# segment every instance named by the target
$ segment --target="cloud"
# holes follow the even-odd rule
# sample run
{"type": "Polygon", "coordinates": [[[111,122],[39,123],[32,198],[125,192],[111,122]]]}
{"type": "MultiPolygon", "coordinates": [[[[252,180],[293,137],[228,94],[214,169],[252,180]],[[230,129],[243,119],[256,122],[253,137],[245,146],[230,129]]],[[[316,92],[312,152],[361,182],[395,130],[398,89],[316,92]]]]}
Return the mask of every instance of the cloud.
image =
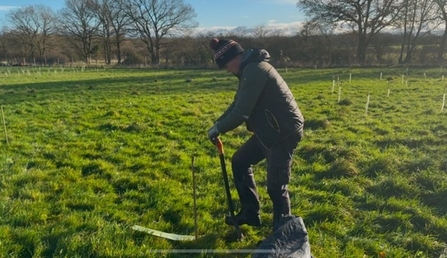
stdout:
{"type": "Polygon", "coordinates": [[[275,32],[280,32],[280,34],[287,35],[292,36],[290,35],[295,35],[302,29],[304,22],[299,21],[295,22],[287,23],[278,23],[278,22],[274,20],[269,20],[271,21],[268,21],[265,27],[269,30],[270,30],[272,34],[275,34],[275,32]]]}
{"type": "Polygon", "coordinates": [[[280,0],[277,2],[284,4],[288,4],[296,6],[297,5],[297,1],[295,0],[280,0]]]}
{"type": "MultiPolygon", "coordinates": [[[[295,6],[297,5],[297,1],[295,0],[275,0],[274,4],[275,3],[276,4],[287,5],[291,5],[295,6]]],[[[264,0],[264,2],[272,3],[271,2],[271,0],[264,0]]]]}
{"type": "Polygon", "coordinates": [[[12,9],[17,8],[17,6],[4,6],[0,5],[0,11],[8,11],[12,9]]]}
{"type": "Polygon", "coordinates": [[[303,26],[303,22],[279,23],[275,20],[271,20],[264,24],[259,26],[253,27],[240,26],[232,27],[199,27],[195,29],[194,34],[197,35],[201,34],[202,35],[210,34],[217,35],[241,35],[248,36],[252,35],[255,36],[257,30],[262,26],[267,36],[270,35],[277,35],[294,36],[300,31],[303,26]]]}

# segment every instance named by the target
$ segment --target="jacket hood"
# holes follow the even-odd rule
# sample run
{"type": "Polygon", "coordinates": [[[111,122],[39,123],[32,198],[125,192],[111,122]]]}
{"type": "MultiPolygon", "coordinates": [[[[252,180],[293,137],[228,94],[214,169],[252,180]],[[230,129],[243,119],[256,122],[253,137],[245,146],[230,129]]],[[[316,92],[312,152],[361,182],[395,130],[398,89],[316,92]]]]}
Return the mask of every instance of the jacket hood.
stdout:
{"type": "Polygon", "coordinates": [[[246,50],[243,55],[238,74],[241,74],[244,68],[248,63],[257,62],[269,62],[270,60],[270,55],[267,50],[263,49],[252,48],[247,50],[246,50]]]}

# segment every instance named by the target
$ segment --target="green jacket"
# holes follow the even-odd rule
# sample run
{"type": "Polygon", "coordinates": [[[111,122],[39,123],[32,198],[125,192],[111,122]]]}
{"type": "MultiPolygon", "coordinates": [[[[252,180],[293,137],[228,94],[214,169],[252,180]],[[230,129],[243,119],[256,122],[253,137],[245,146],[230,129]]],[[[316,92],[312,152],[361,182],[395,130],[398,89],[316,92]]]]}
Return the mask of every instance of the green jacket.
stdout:
{"type": "Polygon", "coordinates": [[[238,75],[239,81],[239,86],[232,103],[224,113],[217,121],[217,128],[221,134],[232,130],[245,122],[247,123],[247,127],[254,133],[265,147],[269,148],[294,133],[303,133],[304,119],[302,114],[287,84],[273,66],[268,63],[269,56],[266,50],[250,49],[245,53],[241,63],[241,67],[238,75]]]}

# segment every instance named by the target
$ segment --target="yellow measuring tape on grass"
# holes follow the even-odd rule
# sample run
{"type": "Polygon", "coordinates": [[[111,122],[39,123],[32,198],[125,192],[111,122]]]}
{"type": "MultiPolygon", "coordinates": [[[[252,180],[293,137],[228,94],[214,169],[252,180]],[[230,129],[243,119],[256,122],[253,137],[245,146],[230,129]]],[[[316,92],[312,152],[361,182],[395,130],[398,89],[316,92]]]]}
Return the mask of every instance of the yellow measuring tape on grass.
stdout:
{"type": "Polygon", "coordinates": [[[136,225],[135,225],[131,228],[134,230],[142,232],[156,236],[172,240],[177,241],[191,241],[195,240],[195,236],[186,235],[182,235],[170,233],[168,233],[144,227],[136,225]]]}

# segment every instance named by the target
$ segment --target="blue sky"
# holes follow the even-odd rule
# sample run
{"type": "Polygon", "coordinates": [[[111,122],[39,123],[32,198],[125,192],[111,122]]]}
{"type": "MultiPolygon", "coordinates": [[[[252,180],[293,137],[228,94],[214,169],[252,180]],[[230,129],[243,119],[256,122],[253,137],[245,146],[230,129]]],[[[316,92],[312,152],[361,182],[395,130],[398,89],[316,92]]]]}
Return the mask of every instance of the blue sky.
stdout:
{"type": "MultiPolygon", "coordinates": [[[[196,20],[199,24],[200,30],[208,30],[225,29],[230,30],[239,27],[253,28],[259,26],[280,30],[286,30],[292,28],[296,31],[297,26],[305,19],[296,6],[297,0],[227,0],[223,1],[215,0],[183,0],[195,9],[197,15],[196,20]]],[[[64,0],[0,0],[0,28],[7,23],[6,15],[11,8],[16,8],[22,6],[43,4],[56,10],[61,9],[64,5],[64,0]]]]}

